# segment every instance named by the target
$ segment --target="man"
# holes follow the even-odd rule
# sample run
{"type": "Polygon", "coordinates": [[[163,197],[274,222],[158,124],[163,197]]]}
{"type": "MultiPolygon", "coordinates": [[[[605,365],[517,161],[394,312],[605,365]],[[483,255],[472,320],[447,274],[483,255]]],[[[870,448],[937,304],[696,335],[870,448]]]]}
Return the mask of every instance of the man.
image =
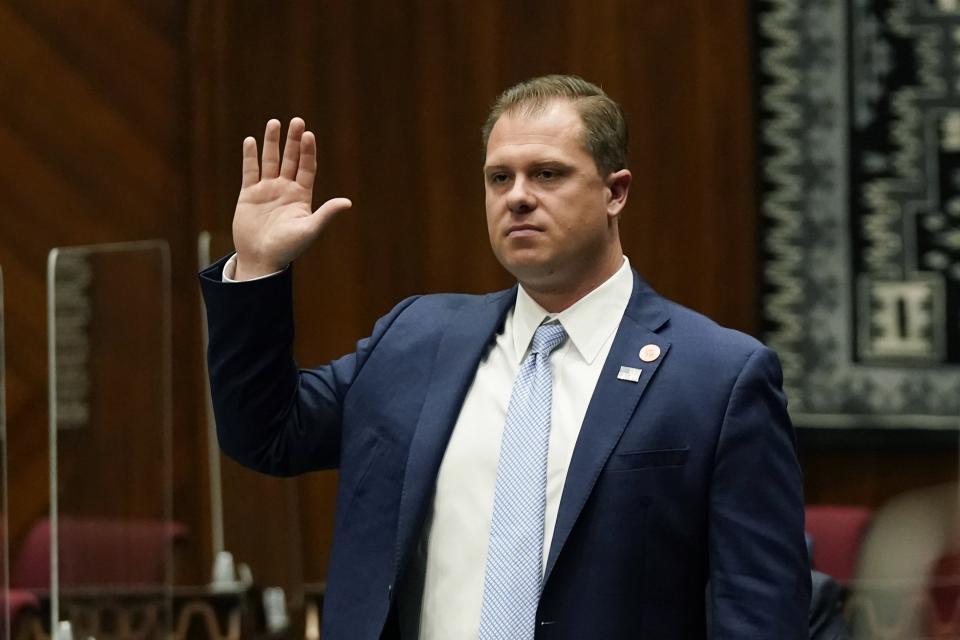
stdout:
{"type": "Polygon", "coordinates": [[[235,255],[201,274],[210,327],[210,374],[220,439],[225,452],[255,469],[281,475],[339,466],[340,476],[324,620],[324,638],[604,638],[705,638],[709,622],[714,638],[806,638],[809,578],[803,533],[801,480],[776,357],[759,343],[659,297],[628,267],[617,229],[632,180],[626,166],[627,130],[620,108],[597,87],[574,76],[549,76],[520,83],[499,97],[484,128],[486,214],[492,250],[520,286],[486,296],[438,295],[406,299],[381,320],[354,353],[321,368],[298,371],[292,357],[291,270],[287,267],[349,201],[335,198],[310,212],[317,144],[300,119],[292,120],[280,160],[280,123],[268,122],[260,167],[253,138],[243,141],[243,184],[234,220],[235,255]]]}

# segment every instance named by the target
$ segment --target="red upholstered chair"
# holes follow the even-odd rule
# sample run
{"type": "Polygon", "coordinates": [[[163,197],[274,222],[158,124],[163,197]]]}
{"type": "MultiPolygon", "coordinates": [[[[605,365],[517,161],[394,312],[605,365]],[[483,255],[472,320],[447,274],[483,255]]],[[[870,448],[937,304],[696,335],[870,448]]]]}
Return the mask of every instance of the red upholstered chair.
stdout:
{"type": "Polygon", "coordinates": [[[813,547],[812,568],[829,575],[842,584],[847,584],[854,576],[862,542],[871,520],[871,511],[867,508],[856,506],[824,505],[807,505],[806,510],[806,530],[813,539],[813,547]]]}
{"type": "Polygon", "coordinates": [[[951,554],[942,557],[932,569],[930,585],[930,606],[925,610],[926,618],[925,622],[926,634],[930,639],[943,640],[960,638],[960,554],[951,554]]]}
{"type": "MultiPolygon", "coordinates": [[[[186,538],[187,528],[180,523],[148,520],[60,517],[59,522],[59,580],[61,586],[100,585],[161,585],[166,578],[165,569],[169,546],[186,538]]],[[[48,589],[50,585],[50,563],[51,533],[50,522],[43,518],[31,528],[12,565],[11,587],[21,589],[48,589]]]]}
{"type": "Polygon", "coordinates": [[[27,591],[17,590],[10,590],[7,595],[6,602],[3,602],[2,596],[0,596],[0,623],[4,623],[3,616],[8,605],[9,607],[11,637],[17,637],[19,627],[25,622],[28,616],[40,616],[40,608],[39,601],[33,593],[27,591]]]}

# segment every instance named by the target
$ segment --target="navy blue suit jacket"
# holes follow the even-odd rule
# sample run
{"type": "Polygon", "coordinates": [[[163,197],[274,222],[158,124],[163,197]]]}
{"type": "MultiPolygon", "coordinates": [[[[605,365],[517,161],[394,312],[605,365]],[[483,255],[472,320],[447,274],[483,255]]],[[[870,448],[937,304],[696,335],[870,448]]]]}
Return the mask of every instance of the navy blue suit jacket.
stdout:
{"type": "MultiPolygon", "coordinates": [[[[596,386],[571,460],[549,553],[536,630],[537,639],[706,638],[709,618],[713,638],[788,640],[806,638],[810,585],[804,538],[801,478],[776,355],[756,341],[660,297],[635,275],[633,293],[596,386]],[[658,344],[662,355],[654,362],[642,362],[638,352],[646,344],[658,344]],[[643,369],[638,383],[617,378],[621,365],[643,369]]],[[[336,467],[340,474],[322,630],[325,640],[371,640],[381,637],[423,525],[445,447],[474,374],[515,300],[516,288],[482,296],[447,294],[407,298],[377,322],[370,337],[360,341],[355,352],[320,368],[299,370],[293,359],[292,270],[272,278],[237,284],[221,284],[222,261],[200,274],[209,324],[209,370],[219,437],[223,451],[248,467],[280,476],[336,467]]]]}

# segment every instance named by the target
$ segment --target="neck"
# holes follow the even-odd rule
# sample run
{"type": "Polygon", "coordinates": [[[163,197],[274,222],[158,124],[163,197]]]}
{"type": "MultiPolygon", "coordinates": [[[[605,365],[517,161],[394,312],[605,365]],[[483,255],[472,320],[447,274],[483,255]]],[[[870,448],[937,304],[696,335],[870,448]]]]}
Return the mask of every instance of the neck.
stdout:
{"type": "Polygon", "coordinates": [[[590,271],[588,277],[580,277],[572,283],[565,283],[559,286],[551,286],[533,282],[520,281],[524,289],[537,304],[550,313],[559,313],[570,307],[605,282],[617,272],[623,263],[622,251],[618,251],[598,265],[596,269],[590,271]]]}

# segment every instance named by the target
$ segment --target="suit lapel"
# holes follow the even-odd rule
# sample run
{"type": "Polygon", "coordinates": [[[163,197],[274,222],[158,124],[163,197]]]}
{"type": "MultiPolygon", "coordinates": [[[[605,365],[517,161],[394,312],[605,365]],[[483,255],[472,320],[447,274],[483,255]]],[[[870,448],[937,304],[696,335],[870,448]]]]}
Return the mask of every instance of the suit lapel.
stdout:
{"type": "Polygon", "coordinates": [[[419,531],[433,492],[440,463],[466,394],[473,380],[480,361],[503,322],[516,297],[516,287],[510,290],[486,296],[480,304],[467,304],[460,308],[445,326],[410,447],[404,477],[399,509],[396,552],[397,573],[402,569],[401,564],[407,556],[419,531]]]}
{"type": "Polygon", "coordinates": [[[671,344],[655,333],[667,320],[666,304],[634,273],[634,289],[599,378],[585,416],[571,460],[566,478],[545,570],[544,584],[548,578],[559,555],[601,472],[658,368],[665,359],[671,344]],[[649,343],[660,347],[660,356],[652,362],[643,362],[639,356],[640,349],[649,343]],[[621,365],[642,370],[637,382],[617,379],[621,365]]]}

